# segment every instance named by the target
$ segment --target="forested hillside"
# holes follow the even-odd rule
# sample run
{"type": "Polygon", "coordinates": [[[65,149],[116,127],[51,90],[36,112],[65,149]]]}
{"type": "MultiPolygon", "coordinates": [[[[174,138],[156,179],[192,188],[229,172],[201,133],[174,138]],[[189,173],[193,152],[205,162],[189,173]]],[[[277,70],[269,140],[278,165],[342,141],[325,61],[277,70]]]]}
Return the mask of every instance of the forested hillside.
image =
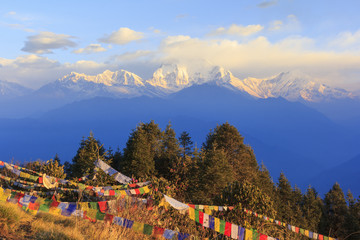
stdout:
{"type": "MultiPolygon", "coordinates": [[[[101,141],[92,133],[87,137],[82,139],[79,147],[71,162],[61,165],[58,155],[46,162],[30,162],[22,166],[36,172],[41,172],[59,179],[72,179],[71,183],[83,190],[89,190],[84,186],[103,186],[116,184],[116,170],[131,178],[132,184],[149,181],[149,192],[139,190],[139,195],[153,206],[133,212],[132,217],[163,228],[176,228],[200,238],[233,238],[232,232],[227,227],[229,223],[253,232],[245,234],[245,239],[273,239],[269,236],[280,239],[333,239],[325,236],[341,239],[360,239],[360,199],[348,192],[344,194],[339,184],[335,183],[325,196],[320,196],[311,185],[304,193],[294,183],[290,183],[283,172],[275,181],[263,163],[258,163],[252,148],[244,143],[244,138],[235,127],[227,122],[217,126],[208,133],[206,140],[201,146],[195,146],[188,131],[176,134],[169,122],[164,131],[153,121],[147,123],[141,123],[131,132],[124,149],[105,149],[101,141]],[[167,200],[163,199],[163,194],[190,206],[189,212],[184,215],[171,208],[167,200]],[[215,222],[215,230],[207,229],[203,217],[212,215],[224,222],[224,230],[217,231],[215,222]],[[95,166],[99,160],[115,169],[103,171],[95,166]],[[147,212],[146,217],[142,218],[142,211],[147,212]],[[190,219],[185,216],[189,214],[190,219]]],[[[100,196],[96,192],[86,197],[83,192],[67,192],[60,188],[52,196],[53,201],[79,202],[81,198],[96,202],[100,196]]],[[[3,187],[15,190],[23,190],[23,185],[15,183],[8,178],[25,179],[25,175],[16,176],[5,167],[1,172],[3,187]]],[[[154,235],[156,230],[151,230],[154,235]]]]}

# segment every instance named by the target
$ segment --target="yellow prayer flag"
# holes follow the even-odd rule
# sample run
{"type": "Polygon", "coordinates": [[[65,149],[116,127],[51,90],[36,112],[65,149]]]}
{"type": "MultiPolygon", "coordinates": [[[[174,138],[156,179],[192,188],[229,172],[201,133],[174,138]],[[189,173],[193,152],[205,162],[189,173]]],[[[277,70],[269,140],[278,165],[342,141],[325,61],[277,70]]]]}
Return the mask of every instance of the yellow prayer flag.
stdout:
{"type": "Polygon", "coordinates": [[[204,209],[206,214],[211,215],[212,212],[210,208],[209,207],[205,207],[204,209]]]}
{"type": "Polygon", "coordinates": [[[215,220],[214,223],[215,230],[216,232],[220,232],[220,219],[215,217],[214,220],[215,220]]]}
{"type": "Polygon", "coordinates": [[[148,186],[144,186],[143,189],[145,193],[149,193],[150,191],[149,187],[148,186]]]}
{"type": "Polygon", "coordinates": [[[134,231],[138,232],[143,233],[144,225],[144,224],[136,222],[134,222],[132,228],[134,231]]]}
{"type": "Polygon", "coordinates": [[[252,236],[252,231],[248,229],[245,229],[245,240],[252,240],[253,239],[252,236]]]}
{"type": "Polygon", "coordinates": [[[304,234],[305,236],[309,236],[309,231],[307,230],[305,230],[304,234]]]}
{"type": "Polygon", "coordinates": [[[53,207],[49,209],[49,213],[57,215],[61,215],[61,212],[62,210],[58,208],[53,207]]]}
{"type": "Polygon", "coordinates": [[[127,196],[126,191],[124,190],[120,190],[120,195],[123,196],[127,196]]]}
{"type": "Polygon", "coordinates": [[[217,206],[213,206],[214,210],[217,211],[219,210],[219,207],[217,206]]]}
{"type": "Polygon", "coordinates": [[[189,217],[190,219],[195,221],[195,209],[191,207],[187,208],[189,209],[189,217]]]}

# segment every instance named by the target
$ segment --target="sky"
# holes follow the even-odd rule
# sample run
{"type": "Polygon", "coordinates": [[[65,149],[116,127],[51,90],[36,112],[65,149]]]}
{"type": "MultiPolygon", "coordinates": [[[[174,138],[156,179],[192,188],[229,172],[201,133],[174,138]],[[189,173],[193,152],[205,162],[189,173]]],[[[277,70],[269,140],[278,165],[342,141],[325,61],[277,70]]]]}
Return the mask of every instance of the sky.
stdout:
{"type": "Polygon", "coordinates": [[[153,72],[164,63],[177,63],[196,70],[200,69],[207,65],[219,65],[229,70],[240,79],[248,77],[264,78],[288,71],[299,70],[330,86],[339,87],[352,91],[360,91],[360,16],[358,12],[360,2],[356,0],[340,1],[336,0],[241,0],[204,1],[200,0],[185,0],[89,1],[38,1],[6,1],[0,0],[0,80],[15,82],[36,89],[73,71],[93,75],[98,74],[107,69],[114,71],[124,69],[135,73],[144,79],[150,78],[153,72]]]}

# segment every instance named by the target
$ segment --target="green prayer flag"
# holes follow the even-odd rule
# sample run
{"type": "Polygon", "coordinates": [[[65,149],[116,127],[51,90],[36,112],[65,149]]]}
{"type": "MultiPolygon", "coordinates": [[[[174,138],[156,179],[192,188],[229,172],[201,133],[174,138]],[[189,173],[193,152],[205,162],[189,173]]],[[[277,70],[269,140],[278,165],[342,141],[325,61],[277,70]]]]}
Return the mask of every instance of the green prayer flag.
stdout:
{"type": "Polygon", "coordinates": [[[195,221],[199,223],[199,211],[195,209],[195,221]]]}
{"type": "Polygon", "coordinates": [[[105,215],[106,214],[99,211],[96,213],[96,219],[99,220],[104,220],[105,215]]]}
{"type": "Polygon", "coordinates": [[[260,235],[258,231],[257,233],[257,230],[253,229],[252,232],[252,234],[253,240],[259,240],[260,239],[260,235]]]}
{"type": "Polygon", "coordinates": [[[325,240],[329,240],[329,237],[325,236],[324,237],[323,239],[325,240]]]}
{"type": "Polygon", "coordinates": [[[143,234],[144,233],[146,235],[152,235],[153,230],[153,226],[146,224],[144,224],[143,234]]]}
{"type": "Polygon", "coordinates": [[[47,204],[42,204],[41,206],[40,204],[39,211],[48,212],[49,212],[49,205],[47,204]]]}
{"type": "Polygon", "coordinates": [[[220,234],[224,234],[225,230],[226,221],[222,220],[220,220],[220,234]]]}
{"type": "Polygon", "coordinates": [[[304,229],[300,228],[300,232],[301,234],[305,234],[305,233],[304,229]]]}
{"type": "Polygon", "coordinates": [[[93,209],[98,209],[98,203],[96,202],[90,202],[90,208],[93,209]]]}
{"type": "Polygon", "coordinates": [[[139,188],[140,194],[144,194],[145,192],[143,188],[139,188]]]}
{"type": "Polygon", "coordinates": [[[84,184],[80,183],[78,183],[78,185],[79,189],[84,190],[86,187],[84,184]]]}

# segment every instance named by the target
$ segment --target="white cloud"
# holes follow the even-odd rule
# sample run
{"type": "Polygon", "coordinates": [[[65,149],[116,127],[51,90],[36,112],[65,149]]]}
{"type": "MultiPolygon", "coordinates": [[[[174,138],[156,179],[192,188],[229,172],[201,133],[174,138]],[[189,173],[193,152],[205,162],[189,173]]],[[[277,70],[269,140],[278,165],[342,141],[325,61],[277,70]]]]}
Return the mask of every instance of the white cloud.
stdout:
{"type": "Polygon", "coordinates": [[[73,51],[73,53],[79,54],[86,53],[84,54],[89,54],[94,53],[107,51],[107,49],[105,49],[105,48],[100,45],[102,44],[91,44],[85,47],[86,48],[81,48],[73,51]]]}
{"type": "Polygon", "coordinates": [[[225,35],[229,35],[244,36],[248,36],[252,35],[261,31],[264,27],[260,25],[249,25],[245,26],[233,24],[231,26],[227,28],[221,27],[212,32],[211,32],[208,34],[214,36],[225,35]]]}
{"type": "Polygon", "coordinates": [[[27,52],[39,54],[50,53],[52,53],[51,49],[66,49],[69,47],[75,47],[76,43],[69,39],[75,38],[71,36],[63,34],[58,34],[51,32],[40,32],[39,34],[31,36],[29,36],[27,41],[25,42],[25,46],[20,50],[27,52]]]}
{"type": "Polygon", "coordinates": [[[360,50],[360,30],[357,31],[353,33],[349,31],[342,32],[338,34],[334,40],[330,41],[329,46],[332,47],[348,50],[360,50]]]}
{"type": "Polygon", "coordinates": [[[271,22],[270,23],[268,29],[269,31],[273,31],[292,32],[298,32],[301,30],[301,26],[300,22],[297,17],[293,14],[291,14],[287,16],[285,20],[275,20],[271,22]]]}
{"type": "Polygon", "coordinates": [[[128,28],[121,28],[118,30],[113,32],[109,35],[105,35],[104,37],[99,39],[99,41],[105,43],[109,43],[121,45],[124,45],[133,41],[139,40],[143,38],[144,36],[144,34],[140,32],[137,32],[128,28]]]}
{"type": "Polygon", "coordinates": [[[0,79],[19,83],[25,86],[36,89],[45,84],[53,81],[73,71],[89,74],[97,74],[109,68],[114,67],[109,64],[97,63],[93,61],[78,61],[74,63],[66,63],[62,64],[55,60],[33,54],[18,56],[16,59],[10,59],[0,58],[0,79]]]}
{"type": "MultiPolygon", "coordinates": [[[[266,38],[262,36],[255,39],[245,42],[232,41],[224,39],[220,40],[204,40],[196,38],[187,38],[179,37],[184,40],[167,44],[168,39],[165,39],[160,50],[164,61],[171,59],[177,59],[178,61],[187,65],[193,65],[200,60],[205,59],[211,62],[215,65],[219,65],[232,70],[238,77],[267,77],[285,71],[297,69],[302,70],[319,78],[328,77],[323,79],[325,83],[332,84],[340,80],[335,74],[346,69],[359,69],[360,56],[355,54],[345,53],[337,53],[326,51],[320,51],[315,49],[315,40],[299,36],[286,38],[274,43],[271,42],[266,38]]],[[[341,82],[337,85],[344,85],[341,82]]],[[[171,38],[177,38],[176,36],[171,38]]]]}

